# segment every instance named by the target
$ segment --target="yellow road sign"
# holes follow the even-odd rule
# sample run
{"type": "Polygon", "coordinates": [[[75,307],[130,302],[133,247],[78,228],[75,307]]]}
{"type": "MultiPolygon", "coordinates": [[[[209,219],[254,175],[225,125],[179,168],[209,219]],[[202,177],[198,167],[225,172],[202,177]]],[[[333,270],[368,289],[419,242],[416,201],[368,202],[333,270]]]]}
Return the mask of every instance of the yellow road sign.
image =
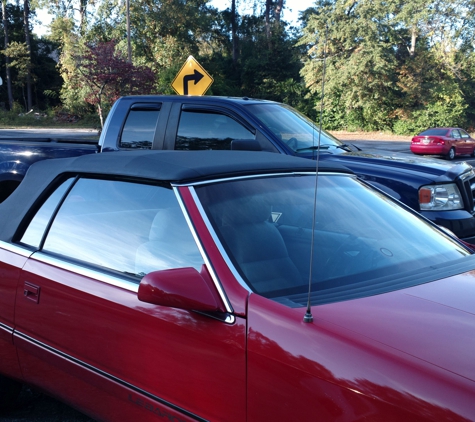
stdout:
{"type": "Polygon", "coordinates": [[[214,80],[198,62],[190,55],[176,76],[171,85],[174,90],[180,95],[195,95],[199,96],[204,94],[210,87],[214,80]]]}

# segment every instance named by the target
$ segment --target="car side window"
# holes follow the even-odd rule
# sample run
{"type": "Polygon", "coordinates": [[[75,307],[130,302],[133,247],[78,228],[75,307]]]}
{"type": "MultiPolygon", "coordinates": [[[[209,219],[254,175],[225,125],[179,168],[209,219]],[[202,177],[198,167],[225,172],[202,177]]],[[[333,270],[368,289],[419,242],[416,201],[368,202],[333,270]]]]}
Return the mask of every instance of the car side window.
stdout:
{"type": "Polygon", "coordinates": [[[460,130],[461,136],[461,137],[465,139],[470,138],[470,136],[466,131],[462,130],[460,130]]]}
{"type": "Polygon", "coordinates": [[[452,133],[452,138],[459,139],[461,138],[461,135],[459,130],[453,130],[452,133]]]}
{"type": "Polygon", "coordinates": [[[159,116],[159,105],[154,109],[131,109],[127,117],[119,142],[119,147],[125,149],[151,149],[159,116]]]}
{"type": "Polygon", "coordinates": [[[194,267],[200,270],[203,260],[172,189],[167,187],[112,180],[103,180],[83,178],[78,180],[69,193],[58,212],[45,239],[43,251],[60,255],[91,266],[105,268],[128,276],[141,277],[152,271],[184,267],[194,267]]]}
{"type": "Polygon", "coordinates": [[[70,178],[61,184],[42,205],[28,226],[20,240],[20,242],[36,248],[39,248],[47,226],[51,219],[56,208],[68,189],[71,185],[74,179],[75,178],[70,178]]]}
{"type": "Polygon", "coordinates": [[[175,146],[175,150],[227,150],[231,149],[231,142],[236,139],[255,139],[255,135],[234,119],[226,115],[215,112],[194,111],[183,110],[181,114],[175,146]]]}

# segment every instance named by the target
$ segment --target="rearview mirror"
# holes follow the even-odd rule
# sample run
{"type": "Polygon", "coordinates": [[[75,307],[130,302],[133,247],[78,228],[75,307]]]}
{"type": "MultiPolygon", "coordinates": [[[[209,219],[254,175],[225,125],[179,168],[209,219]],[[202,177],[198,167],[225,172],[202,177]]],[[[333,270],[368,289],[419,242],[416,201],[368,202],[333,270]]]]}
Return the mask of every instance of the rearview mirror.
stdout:
{"type": "Polygon", "coordinates": [[[224,308],[218,295],[215,291],[205,266],[204,266],[201,274],[194,268],[190,267],[157,271],[149,273],[141,280],[138,291],[138,299],[143,302],[169,307],[206,312],[224,312],[224,308]],[[209,278],[208,282],[205,278],[209,278]]]}

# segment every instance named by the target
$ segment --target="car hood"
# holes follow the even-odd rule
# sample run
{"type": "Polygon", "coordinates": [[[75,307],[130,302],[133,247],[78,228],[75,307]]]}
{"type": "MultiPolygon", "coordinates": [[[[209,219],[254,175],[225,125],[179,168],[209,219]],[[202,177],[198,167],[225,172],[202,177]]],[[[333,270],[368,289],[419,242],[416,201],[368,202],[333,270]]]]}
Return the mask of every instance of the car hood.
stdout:
{"type": "Polygon", "coordinates": [[[475,361],[473,355],[475,347],[475,270],[460,275],[385,294],[321,306],[313,307],[314,316],[352,331],[404,353],[471,380],[475,382],[475,361]]]}
{"type": "MultiPolygon", "coordinates": [[[[472,168],[467,162],[450,162],[432,158],[421,157],[414,155],[403,153],[379,150],[364,150],[366,151],[350,152],[338,154],[325,153],[320,155],[321,159],[337,161],[358,172],[358,167],[363,167],[373,165],[383,166],[387,168],[392,167],[398,169],[404,168],[408,170],[422,173],[426,175],[431,174],[436,177],[438,181],[442,182],[447,181],[452,181],[459,175],[471,170],[472,168]]],[[[313,155],[306,155],[305,158],[313,158],[313,155]]]]}

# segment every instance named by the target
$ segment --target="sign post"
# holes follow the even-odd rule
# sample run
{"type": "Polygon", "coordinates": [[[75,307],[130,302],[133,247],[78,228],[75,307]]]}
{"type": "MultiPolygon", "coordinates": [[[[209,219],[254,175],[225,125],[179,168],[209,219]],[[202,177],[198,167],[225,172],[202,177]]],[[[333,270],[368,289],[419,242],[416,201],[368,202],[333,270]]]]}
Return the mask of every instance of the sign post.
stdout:
{"type": "Polygon", "coordinates": [[[190,55],[176,76],[171,85],[172,87],[178,95],[195,95],[199,96],[204,95],[214,81],[213,79],[199,63],[190,55]]]}

